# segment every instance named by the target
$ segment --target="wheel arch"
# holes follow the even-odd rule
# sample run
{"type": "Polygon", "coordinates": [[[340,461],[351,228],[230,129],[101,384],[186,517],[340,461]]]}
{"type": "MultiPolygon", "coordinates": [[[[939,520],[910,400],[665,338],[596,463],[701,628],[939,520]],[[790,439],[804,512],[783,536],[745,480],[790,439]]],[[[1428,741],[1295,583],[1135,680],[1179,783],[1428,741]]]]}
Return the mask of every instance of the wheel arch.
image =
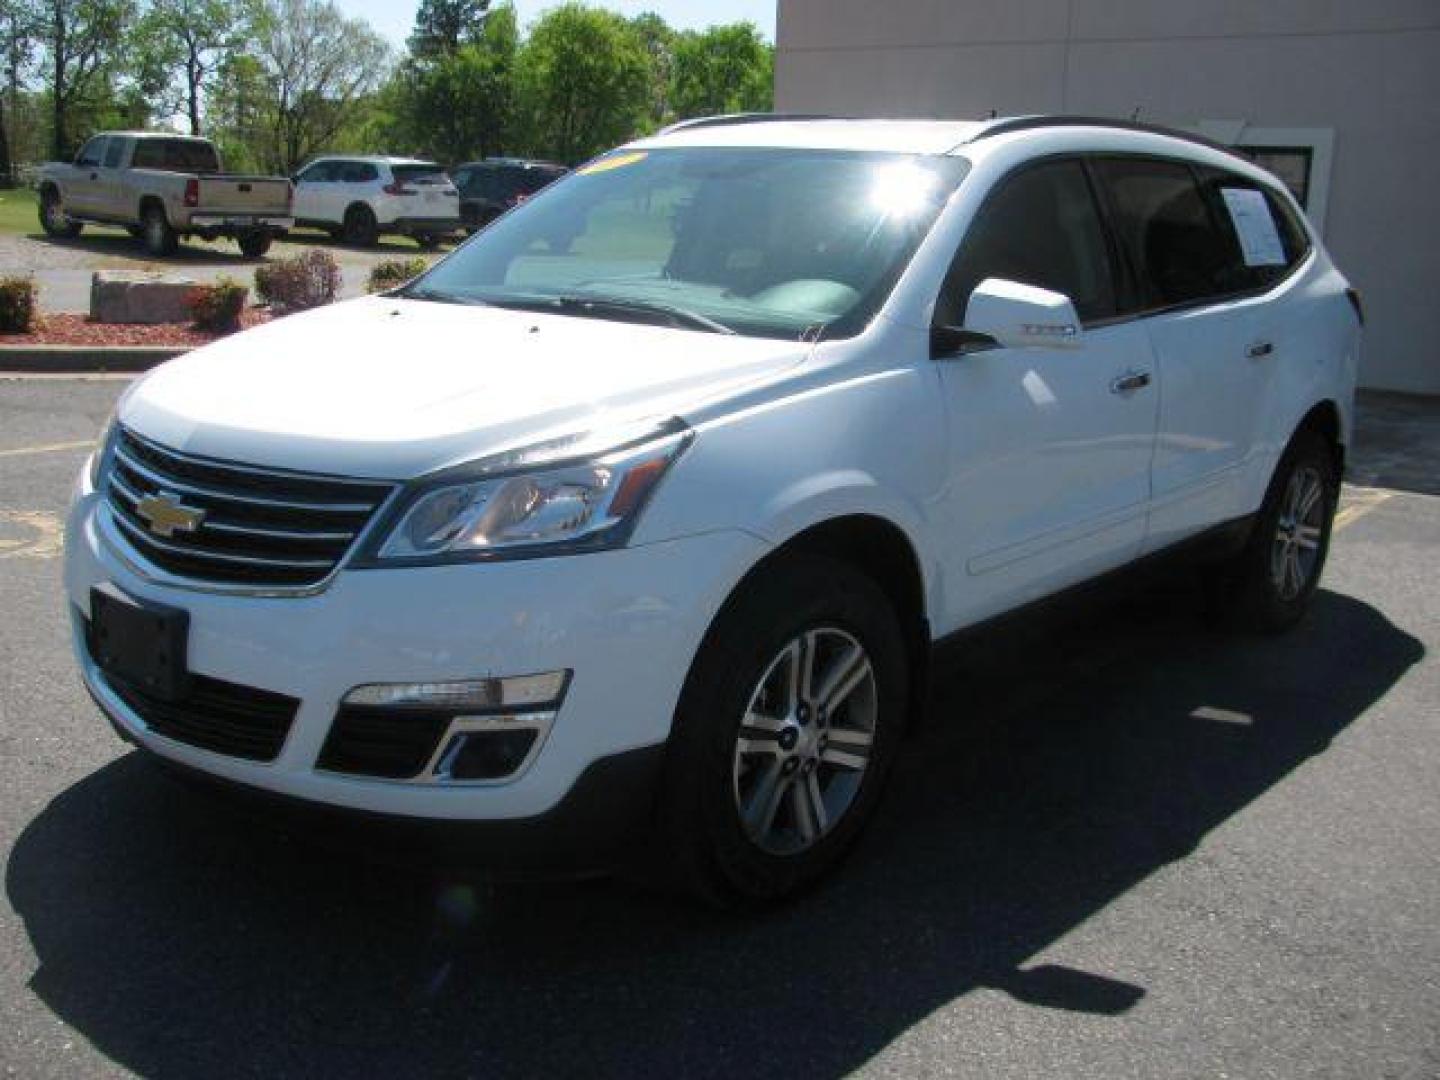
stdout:
{"type": "Polygon", "coordinates": [[[158,208],[165,217],[167,224],[170,222],[168,210],[164,199],[155,193],[146,193],[139,198],[137,220],[143,222],[147,212],[151,207],[158,208]]]}
{"type": "Polygon", "coordinates": [[[906,531],[892,520],[872,513],[857,512],[833,517],[807,525],[768,551],[736,582],[715,616],[712,626],[755,581],[788,559],[822,557],[844,562],[873,579],[889,599],[900,623],[909,667],[911,693],[908,718],[912,723],[920,717],[928,689],[931,636],[926,578],[918,550],[906,531]]]}
{"type": "Polygon", "coordinates": [[[1330,446],[1335,457],[1336,479],[1343,477],[1346,464],[1347,450],[1344,437],[1344,424],[1339,405],[1334,400],[1326,398],[1314,404],[1296,425],[1290,442],[1304,433],[1318,434],[1330,446]]]}

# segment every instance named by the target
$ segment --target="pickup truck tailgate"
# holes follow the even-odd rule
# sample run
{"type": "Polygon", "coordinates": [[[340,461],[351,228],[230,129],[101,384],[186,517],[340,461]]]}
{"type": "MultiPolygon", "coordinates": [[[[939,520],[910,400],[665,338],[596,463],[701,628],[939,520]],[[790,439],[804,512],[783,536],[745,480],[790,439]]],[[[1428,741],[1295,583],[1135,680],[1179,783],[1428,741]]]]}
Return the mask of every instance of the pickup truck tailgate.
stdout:
{"type": "Polygon", "coordinates": [[[288,216],[291,206],[291,186],[287,179],[278,177],[244,176],[202,176],[199,180],[199,211],[208,213],[221,212],[261,215],[288,216]]]}

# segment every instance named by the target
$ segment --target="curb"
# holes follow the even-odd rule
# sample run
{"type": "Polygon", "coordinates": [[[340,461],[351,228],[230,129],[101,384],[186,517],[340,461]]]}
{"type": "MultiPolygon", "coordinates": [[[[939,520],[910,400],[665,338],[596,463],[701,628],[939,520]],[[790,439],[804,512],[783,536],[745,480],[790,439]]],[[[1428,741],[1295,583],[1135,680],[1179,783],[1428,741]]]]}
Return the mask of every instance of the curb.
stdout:
{"type": "Polygon", "coordinates": [[[22,345],[18,346],[0,346],[0,372],[43,373],[52,374],[71,373],[142,372],[189,351],[196,346],[91,346],[59,345],[22,345]]]}

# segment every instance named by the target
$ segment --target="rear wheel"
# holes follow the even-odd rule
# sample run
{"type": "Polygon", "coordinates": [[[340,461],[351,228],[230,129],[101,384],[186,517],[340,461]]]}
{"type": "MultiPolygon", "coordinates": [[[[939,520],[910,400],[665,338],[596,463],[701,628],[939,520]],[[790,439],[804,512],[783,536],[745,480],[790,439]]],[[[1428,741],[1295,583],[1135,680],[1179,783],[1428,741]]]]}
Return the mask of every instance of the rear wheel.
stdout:
{"type": "Polygon", "coordinates": [[[348,243],[359,246],[373,246],[378,240],[378,226],[373,212],[367,206],[357,205],[348,209],[344,217],[343,238],[348,243]]]}
{"type": "Polygon", "coordinates": [[[266,233],[245,233],[238,237],[238,244],[243,255],[248,258],[258,258],[264,256],[272,246],[272,237],[266,233]]]}
{"type": "Polygon", "coordinates": [[[1327,554],[1340,489],[1336,455],[1328,441],[1313,431],[1298,432],[1277,467],[1250,538],[1244,550],[1232,560],[1211,569],[1208,584],[1213,608],[1227,621],[1251,629],[1275,633],[1293,626],[1305,613],[1318,586],[1327,554]]]}
{"type": "Polygon", "coordinates": [[[434,251],[440,248],[442,241],[440,236],[432,234],[421,234],[414,237],[417,244],[422,250],[429,251],[434,251]]]}
{"type": "Polygon", "coordinates": [[[764,572],[727,605],[700,649],[683,693],[670,745],[661,820],[672,864],[684,884],[707,899],[725,906],[775,902],[802,890],[838,863],[872,815],[891,761],[905,713],[907,669],[899,624],[885,595],[874,582],[846,564],[824,559],[785,562],[764,572]]]}
{"type": "Polygon", "coordinates": [[[42,191],[39,208],[39,218],[44,232],[50,237],[70,239],[80,235],[82,228],[82,223],[71,220],[65,211],[63,201],[59,192],[53,188],[47,188],[42,191]]]}
{"type": "Polygon", "coordinates": [[[178,248],[178,236],[170,225],[163,208],[159,205],[151,204],[145,208],[142,217],[143,238],[144,246],[149,254],[160,257],[173,255],[178,248]]]}

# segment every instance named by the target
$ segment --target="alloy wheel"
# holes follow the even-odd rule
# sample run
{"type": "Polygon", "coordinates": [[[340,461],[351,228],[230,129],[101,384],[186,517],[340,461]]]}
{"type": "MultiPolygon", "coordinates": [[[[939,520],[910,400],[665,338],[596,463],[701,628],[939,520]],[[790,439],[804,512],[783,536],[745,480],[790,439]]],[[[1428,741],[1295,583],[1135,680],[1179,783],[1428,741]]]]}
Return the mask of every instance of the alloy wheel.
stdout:
{"type": "Polygon", "coordinates": [[[735,742],[733,765],[733,795],[745,835],[758,847],[773,855],[793,855],[806,851],[834,829],[854,804],[869,766],[878,716],[878,689],[870,656],[856,638],[835,626],[807,630],[789,642],[770,662],[751,696],[735,742]]]}
{"type": "Polygon", "coordinates": [[[1293,601],[1309,585],[1319,563],[1325,511],[1325,481],[1318,470],[1311,466],[1303,466],[1291,474],[1281,508],[1271,552],[1271,578],[1280,600],[1293,601]]]}

